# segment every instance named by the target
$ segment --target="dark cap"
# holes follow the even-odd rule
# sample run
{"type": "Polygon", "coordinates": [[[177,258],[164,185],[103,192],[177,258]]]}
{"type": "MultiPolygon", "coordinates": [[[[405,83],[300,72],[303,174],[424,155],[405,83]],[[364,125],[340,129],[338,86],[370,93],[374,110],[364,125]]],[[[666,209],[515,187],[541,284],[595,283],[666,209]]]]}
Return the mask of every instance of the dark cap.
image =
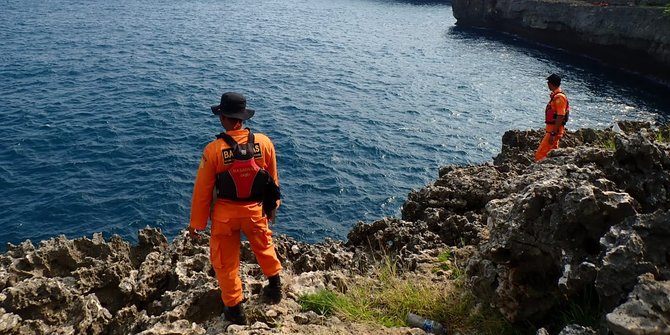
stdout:
{"type": "Polygon", "coordinates": [[[561,77],[556,74],[552,74],[548,77],[547,78],[547,82],[552,84],[556,86],[560,86],[561,82],[561,77]]]}
{"type": "Polygon", "coordinates": [[[221,100],[220,104],[211,107],[212,112],[216,115],[222,115],[228,117],[242,120],[246,120],[254,116],[255,112],[254,110],[248,109],[246,107],[246,98],[241,94],[233,92],[226,92],[221,96],[221,100]]]}

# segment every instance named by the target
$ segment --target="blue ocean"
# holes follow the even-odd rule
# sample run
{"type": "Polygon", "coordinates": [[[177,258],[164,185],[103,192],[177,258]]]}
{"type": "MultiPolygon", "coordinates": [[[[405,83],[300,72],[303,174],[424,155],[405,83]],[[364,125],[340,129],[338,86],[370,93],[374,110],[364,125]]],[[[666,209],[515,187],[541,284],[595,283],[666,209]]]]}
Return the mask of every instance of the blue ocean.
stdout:
{"type": "Polygon", "coordinates": [[[666,120],[670,109],[667,88],[586,59],[489,31],[456,27],[450,5],[408,1],[358,0],[170,1],[162,0],[3,0],[0,20],[0,244],[43,240],[62,233],[71,238],[102,232],[106,237],[117,234],[136,242],[138,228],[159,227],[171,239],[188,225],[192,187],[202,149],[222,128],[210,109],[225,91],[242,92],[257,115],[246,125],[273,138],[276,147],[283,200],[273,231],[312,243],[328,237],[342,240],[357,221],[371,222],[386,216],[397,216],[409,191],[422,187],[437,177],[438,167],[453,164],[476,164],[490,161],[500,150],[500,139],[505,130],[540,128],[548,95],[545,78],[552,72],[560,73],[572,106],[570,128],[611,126],[615,120],[666,120]]]}

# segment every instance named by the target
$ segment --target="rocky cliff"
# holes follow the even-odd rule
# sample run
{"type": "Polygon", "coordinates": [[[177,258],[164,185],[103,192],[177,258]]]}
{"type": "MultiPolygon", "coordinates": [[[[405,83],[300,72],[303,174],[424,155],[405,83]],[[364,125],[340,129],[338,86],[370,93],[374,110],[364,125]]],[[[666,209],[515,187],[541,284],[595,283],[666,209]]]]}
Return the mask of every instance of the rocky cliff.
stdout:
{"type": "Polygon", "coordinates": [[[223,307],[208,256],[208,241],[191,242],[183,231],[171,244],[158,229],[141,229],[137,246],[115,236],[106,241],[101,235],[70,240],[60,236],[34,245],[29,241],[10,246],[0,257],[0,334],[422,334],[422,330],[361,324],[301,311],[297,296],[327,287],[342,292],[362,277],[369,281],[371,268],[387,255],[393,255],[407,274],[426,276],[433,281],[449,281],[449,276],[428,270],[443,249],[459,253],[467,260],[467,282],[481,303],[493,306],[522,331],[540,334],[647,334],[670,334],[670,129],[644,124],[621,123],[622,132],[586,129],[567,133],[561,147],[540,163],[530,161],[542,131],[508,131],[503,137],[502,152],[490,163],[473,166],[453,166],[441,168],[437,181],[409,194],[400,219],[384,219],[368,224],[360,222],[350,231],[346,242],[329,240],[311,246],[281,235],[274,240],[282,262],[285,299],[278,305],[268,305],[260,294],[264,279],[247,244],[243,242],[242,269],[249,326],[229,326],[221,316],[223,307]],[[557,324],[555,316],[572,309],[586,311],[596,318],[592,324],[557,324]]]}
{"type": "Polygon", "coordinates": [[[572,51],[578,54],[590,56],[623,68],[653,76],[665,80],[670,80],[670,13],[666,12],[668,0],[644,1],[624,0],[598,1],[557,0],[452,0],[453,13],[459,25],[483,27],[511,33],[552,46],[572,51]]]}

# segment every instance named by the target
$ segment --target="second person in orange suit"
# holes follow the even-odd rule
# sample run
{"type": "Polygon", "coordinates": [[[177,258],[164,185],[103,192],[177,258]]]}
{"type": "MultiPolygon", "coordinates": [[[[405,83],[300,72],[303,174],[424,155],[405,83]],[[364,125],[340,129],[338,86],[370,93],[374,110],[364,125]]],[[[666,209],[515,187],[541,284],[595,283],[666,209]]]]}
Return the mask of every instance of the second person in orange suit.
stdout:
{"type": "Polygon", "coordinates": [[[547,84],[550,91],[550,100],[545,109],[545,134],[535,154],[535,160],[539,161],[545,158],[550,151],[559,147],[559,143],[565,132],[565,124],[567,123],[570,110],[567,96],[562,91],[560,87],[561,79],[557,74],[551,74],[547,79],[547,84]]]}
{"type": "MultiPolygon", "coordinates": [[[[224,313],[228,320],[237,324],[246,324],[246,318],[243,307],[244,296],[239,272],[240,262],[240,232],[244,233],[248,240],[264,275],[268,278],[269,284],[263,291],[273,304],[281,301],[281,290],[280,273],[282,268],[276,253],[268,222],[274,219],[275,210],[264,211],[263,202],[258,199],[251,199],[243,195],[238,182],[234,183],[221,177],[227,173],[233,175],[231,168],[236,159],[230,141],[243,147],[251,138],[254,142],[249,148],[253,148],[249,161],[253,160],[249,166],[257,166],[256,170],[265,170],[273,183],[279,185],[274,144],[267,136],[256,132],[250,137],[251,130],[243,128],[243,122],[253,116],[256,111],[246,108],[246,99],[241,94],[229,92],[222,95],[220,104],[212,107],[212,112],[219,117],[219,121],[225,130],[205,147],[197,174],[193,191],[190,223],[188,228],[191,238],[199,238],[197,230],[204,230],[211,218],[210,259],[220,286],[222,299],[225,306],[224,313]],[[221,188],[229,190],[234,196],[225,196],[221,188]]],[[[250,186],[246,191],[253,193],[256,186],[250,186]]],[[[280,203],[277,199],[273,209],[280,203]]]]}

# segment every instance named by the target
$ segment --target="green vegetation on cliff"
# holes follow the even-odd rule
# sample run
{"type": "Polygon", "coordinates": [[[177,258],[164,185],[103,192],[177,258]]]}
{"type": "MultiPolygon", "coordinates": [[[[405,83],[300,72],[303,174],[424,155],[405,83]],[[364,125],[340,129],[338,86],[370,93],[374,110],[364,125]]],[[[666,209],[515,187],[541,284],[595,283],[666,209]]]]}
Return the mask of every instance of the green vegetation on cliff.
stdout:
{"type": "Polygon", "coordinates": [[[311,310],[323,315],[333,315],[348,321],[378,324],[390,327],[407,326],[405,320],[407,313],[411,312],[439,322],[446,326],[450,334],[456,331],[465,334],[515,334],[512,326],[496,311],[477,303],[474,297],[465,286],[461,268],[455,265],[448,252],[444,252],[438,258],[439,262],[431,272],[441,272],[441,276],[420,275],[400,270],[399,265],[388,257],[375,272],[374,279],[360,280],[351,284],[345,292],[337,292],[330,290],[323,290],[316,293],[301,296],[299,302],[304,310],[311,310]]]}

